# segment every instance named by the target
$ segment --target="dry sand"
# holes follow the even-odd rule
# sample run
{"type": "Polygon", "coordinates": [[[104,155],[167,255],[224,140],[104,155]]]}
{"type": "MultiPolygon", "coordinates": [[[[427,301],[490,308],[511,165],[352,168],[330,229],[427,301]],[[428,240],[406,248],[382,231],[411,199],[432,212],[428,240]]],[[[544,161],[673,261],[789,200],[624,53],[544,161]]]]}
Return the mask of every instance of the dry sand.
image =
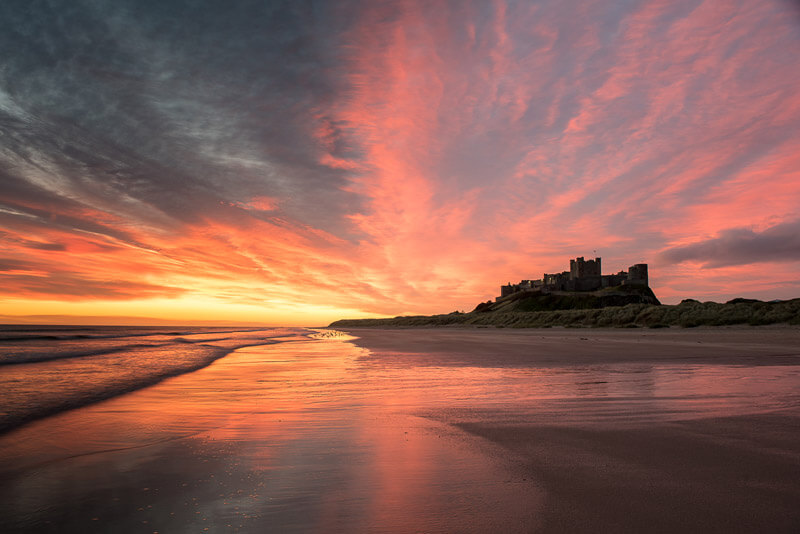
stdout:
{"type": "Polygon", "coordinates": [[[529,367],[561,373],[629,370],[654,375],[652,390],[635,394],[590,390],[580,398],[525,401],[492,409],[445,408],[425,414],[501,446],[519,464],[518,478],[532,477],[545,491],[545,502],[539,513],[537,529],[546,532],[800,532],[800,384],[793,373],[800,362],[800,329],[792,327],[761,327],[651,330],[583,330],[561,329],[527,330],[468,329],[345,329],[359,338],[355,343],[371,351],[371,358],[434,366],[529,367]],[[670,395],[670,386],[681,392],[681,379],[659,387],[660,376],[683,371],[698,390],[670,395]],[[706,376],[707,384],[694,378],[706,376]]]}

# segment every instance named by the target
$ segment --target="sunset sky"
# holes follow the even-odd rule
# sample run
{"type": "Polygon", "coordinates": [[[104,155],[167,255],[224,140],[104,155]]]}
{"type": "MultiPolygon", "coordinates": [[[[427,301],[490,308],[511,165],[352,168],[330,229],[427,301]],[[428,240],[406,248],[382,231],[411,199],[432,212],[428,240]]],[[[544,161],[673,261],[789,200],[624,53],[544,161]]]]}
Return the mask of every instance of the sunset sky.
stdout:
{"type": "Polygon", "coordinates": [[[800,297],[800,4],[791,0],[537,1],[270,2],[266,1],[10,0],[0,2],[0,321],[257,322],[279,325],[320,325],[342,318],[465,311],[498,294],[500,285],[567,269],[571,256],[602,256],[605,274],[645,261],[650,267],[651,286],[663,303],[676,303],[685,298],[722,301],[739,296],[767,299],[800,297]]]}

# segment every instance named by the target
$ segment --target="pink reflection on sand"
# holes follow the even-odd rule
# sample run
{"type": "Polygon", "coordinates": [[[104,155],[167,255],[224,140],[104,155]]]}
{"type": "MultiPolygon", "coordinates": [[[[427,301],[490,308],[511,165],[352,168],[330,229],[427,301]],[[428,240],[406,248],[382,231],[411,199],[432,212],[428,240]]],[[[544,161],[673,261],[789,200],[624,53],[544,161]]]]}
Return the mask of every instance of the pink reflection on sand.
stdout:
{"type": "MultiPolygon", "coordinates": [[[[53,506],[86,508],[97,505],[96,486],[108,483],[116,494],[142,490],[125,485],[134,484],[159,492],[154,504],[175,514],[158,520],[164,531],[178,524],[202,527],[227,521],[252,529],[279,524],[284,531],[334,530],[453,531],[480,532],[501,527],[512,530],[533,525],[542,502],[538,486],[515,475],[507,451],[459,432],[452,424],[474,423],[617,428],[700,418],[796,410],[800,400],[794,390],[800,376],[797,365],[758,366],[656,363],[642,362],[554,365],[544,367],[508,366],[509,355],[483,353],[487,367],[450,359],[445,353],[372,353],[344,339],[310,339],[288,334],[278,344],[243,348],[201,370],[167,380],[151,388],[34,423],[0,438],[3,465],[12,466],[5,491],[33,518],[53,506]],[[67,494],[62,483],[65,476],[72,480],[67,494]]],[[[123,516],[132,512],[124,501],[102,504],[123,516]]],[[[562,347],[544,341],[540,349],[548,353],[562,347]]]]}

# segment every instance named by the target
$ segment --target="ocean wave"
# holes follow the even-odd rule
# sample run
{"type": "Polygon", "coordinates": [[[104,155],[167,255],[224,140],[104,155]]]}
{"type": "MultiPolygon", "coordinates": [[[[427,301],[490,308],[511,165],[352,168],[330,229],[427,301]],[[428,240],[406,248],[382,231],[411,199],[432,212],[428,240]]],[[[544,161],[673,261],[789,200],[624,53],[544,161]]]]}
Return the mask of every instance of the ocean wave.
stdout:
{"type": "Polygon", "coordinates": [[[79,358],[105,355],[124,352],[137,349],[148,348],[161,347],[169,345],[167,342],[160,344],[133,344],[116,347],[88,350],[66,351],[68,352],[55,353],[51,351],[41,352],[4,354],[0,355],[0,366],[7,365],[13,365],[37,363],[62,359],[79,358]]]}
{"type": "Polygon", "coordinates": [[[0,366],[37,363],[60,359],[79,358],[104,355],[138,349],[168,346],[172,344],[190,345],[208,343],[226,342],[255,332],[262,333],[264,329],[215,330],[206,328],[182,332],[147,329],[127,329],[113,334],[107,333],[102,335],[92,334],[86,331],[64,334],[63,332],[44,329],[47,333],[31,331],[24,336],[10,335],[8,329],[4,334],[0,334],[0,366]]]}
{"type": "Polygon", "coordinates": [[[96,358],[80,358],[84,363],[77,361],[74,355],[67,361],[62,358],[56,358],[49,361],[38,360],[36,367],[29,371],[20,366],[7,365],[0,374],[0,388],[6,392],[3,409],[0,413],[0,434],[5,433],[29,422],[88,405],[157,384],[165,379],[201,369],[240,348],[281,343],[278,339],[263,338],[258,340],[248,339],[231,346],[223,347],[199,343],[188,345],[168,344],[152,346],[142,345],[131,348],[90,355],[96,358]]]}
{"type": "Polygon", "coordinates": [[[52,334],[43,329],[38,329],[29,333],[27,329],[10,329],[6,327],[0,335],[0,343],[13,342],[36,341],[90,340],[95,339],[120,339],[132,337],[184,336],[215,334],[233,334],[263,331],[264,328],[218,330],[209,328],[202,328],[186,330],[165,330],[140,328],[136,329],[123,329],[122,331],[112,332],[100,330],[95,333],[86,333],[87,329],[82,328],[82,333],[73,333],[62,328],[49,330],[52,334]]]}

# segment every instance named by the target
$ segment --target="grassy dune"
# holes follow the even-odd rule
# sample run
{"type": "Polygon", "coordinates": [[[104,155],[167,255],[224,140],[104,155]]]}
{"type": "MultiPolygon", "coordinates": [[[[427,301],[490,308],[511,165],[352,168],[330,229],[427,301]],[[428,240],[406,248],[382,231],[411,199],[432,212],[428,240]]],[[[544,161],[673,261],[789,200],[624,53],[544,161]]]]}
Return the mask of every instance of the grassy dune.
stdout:
{"type": "Polygon", "coordinates": [[[735,299],[727,303],[703,302],[688,299],[676,305],[629,304],[622,306],[613,306],[594,309],[565,309],[549,311],[522,311],[518,310],[474,311],[467,313],[455,312],[447,314],[427,316],[404,316],[381,319],[339,320],[331,323],[330,327],[381,327],[392,326],[403,327],[464,325],[525,328],[530,327],[644,327],[655,328],[675,326],[687,328],[705,325],[714,326],[743,324],[752,325],[762,325],[782,323],[800,325],[800,298],[786,301],[766,302],[743,299],[735,299]]]}

